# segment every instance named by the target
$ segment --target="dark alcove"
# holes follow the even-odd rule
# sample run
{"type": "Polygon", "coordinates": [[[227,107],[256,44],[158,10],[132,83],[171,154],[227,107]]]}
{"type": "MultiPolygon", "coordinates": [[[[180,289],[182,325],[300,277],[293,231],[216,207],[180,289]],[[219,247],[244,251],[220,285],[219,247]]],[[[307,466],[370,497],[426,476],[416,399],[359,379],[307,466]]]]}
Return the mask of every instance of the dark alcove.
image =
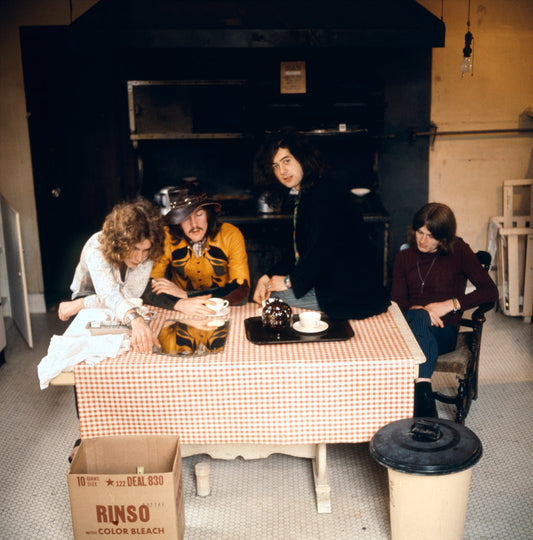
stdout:
{"type": "Polygon", "coordinates": [[[444,46],[444,24],[413,1],[349,2],[293,2],[288,6],[244,2],[103,0],[68,27],[25,27],[20,30],[46,299],[48,306],[66,297],[79,252],[86,238],[99,227],[114,203],[141,194],[151,198],[156,191],[185,177],[198,177],[212,195],[223,199],[224,216],[244,229],[251,255],[252,274],[258,276],[290,231],[290,215],[258,220],[252,169],[253,156],[264,132],[288,124],[308,133],[329,158],[346,187],[369,187],[372,193],[360,201],[382,257],[385,280],[392,255],[405,239],[406,228],[415,210],[428,200],[428,140],[409,140],[410,129],[427,131],[429,124],[432,46],[444,46]],[[161,101],[171,81],[214,81],[219,86],[199,85],[179,89],[182,98],[168,100],[174,115],[156,136],[142,137],[141,132],[154,134],[150,116],[136,115],[136,131],[131,131],[131,109],[128,99],[128,81],[163,81],[161,101]],[[304,62],[306,91],[290,95],[280,91],[280,67],[283,62],[304,62]],[[265,246],[270,246],[272,254],[265,256],[265,246]]]}

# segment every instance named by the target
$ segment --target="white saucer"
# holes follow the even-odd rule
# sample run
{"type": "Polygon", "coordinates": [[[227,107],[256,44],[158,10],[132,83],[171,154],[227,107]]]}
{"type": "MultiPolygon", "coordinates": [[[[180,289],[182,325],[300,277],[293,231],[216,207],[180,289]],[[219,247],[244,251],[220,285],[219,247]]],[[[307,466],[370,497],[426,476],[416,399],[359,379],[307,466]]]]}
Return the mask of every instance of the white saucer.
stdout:
{"type": "Polygon", "coordinates": [[[228,306],[220,311],[212,314],[206,315],[206,317],[223,317],[229,314],[230,313],[230,309],[228,306]]]}
{"type": "Polygon", "coordinates": [[[210,320],[206,323],[208,327],[219,327],[224,326],[225,322],[226,321],[220,318],[211,318],[211,320],[210,320]]]}
{"type": "Polygon", "coordinates": [[[317,327],[313,328],[305,328],[301,325],[300,321],[296,321],[293,326],[294,329],[299,332],[306,333],[318,333],[326,330],[329,326],[326,322],[321,320],[320,322],[319,320],[317,327]]]}

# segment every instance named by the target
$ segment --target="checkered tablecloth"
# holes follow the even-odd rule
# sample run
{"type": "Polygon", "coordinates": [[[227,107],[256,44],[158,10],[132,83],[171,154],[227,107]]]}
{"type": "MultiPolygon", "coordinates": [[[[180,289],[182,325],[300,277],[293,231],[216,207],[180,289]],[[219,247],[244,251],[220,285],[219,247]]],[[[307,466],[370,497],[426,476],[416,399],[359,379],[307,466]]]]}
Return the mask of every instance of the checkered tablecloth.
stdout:
{"type": "MultiPolygon", "coordinates": [[[[179,434],[182,444],[253,443],[260,444],[292,444],[358,442],[368,441],[380,427],[394,420],[412,416],[414,364],[424,360],[396,304],[387,313],[360,321],[350,321],[356,335],[347,341],[312,343],[257,345],[247,341],[243,320],[256,314],[256,304],[230,308],[231,325],[225,349],[222,353],[198,357],[173,357],[151,354],[128,353],[91,367],[81,364],[75,370],[81,438],[115,435],[151,434],[179,434]]],[[[157,309],[152,325],[157,330],[167,318],[175,318],[177,314],[157,309]]]]}

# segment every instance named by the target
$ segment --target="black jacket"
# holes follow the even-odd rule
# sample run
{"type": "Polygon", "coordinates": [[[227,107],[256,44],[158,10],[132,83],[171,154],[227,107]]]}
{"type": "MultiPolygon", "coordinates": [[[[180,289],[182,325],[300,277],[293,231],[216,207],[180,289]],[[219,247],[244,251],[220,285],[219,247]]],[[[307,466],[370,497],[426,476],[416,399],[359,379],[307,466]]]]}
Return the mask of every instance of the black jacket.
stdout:
{"type": "Polygon", "coordinates": [[[347,319],[361,319],[384,312],[390,303],[388,294],[381,283],[374,246],[369,239],[362,217],[351,193],[343,190],[332,179],[321,179],[301,194],[298,209],[296,227],[296,243],[300,258],[296,265],[294,252],[287,253],[286,257],[269,272],[270,275],[284,275],[289,274],[294,293],[298,299],[314,287],[320,307],[329,317],[347,319]]]}

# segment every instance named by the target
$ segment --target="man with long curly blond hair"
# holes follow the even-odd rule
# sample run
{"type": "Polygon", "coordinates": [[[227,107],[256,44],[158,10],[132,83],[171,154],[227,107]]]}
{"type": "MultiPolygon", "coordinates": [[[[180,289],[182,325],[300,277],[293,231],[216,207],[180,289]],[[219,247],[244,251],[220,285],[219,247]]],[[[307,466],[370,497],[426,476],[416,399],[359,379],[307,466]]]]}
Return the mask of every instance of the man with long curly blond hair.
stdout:
{"type": "Polygon", "coordinates": [[[158,261],[162,254],[165,236],[161,217],[159,212],[147,199],[139,198],[132,202],[124,202],[117,204],[106,218],[101,231],[92,235],[83,247],[71,286],[72,300],[59,303],[58,317],[64,322],[84,308],[105,308],[110,310],[116,318],[132,328],[132,348],[140,352],[151,352],[153,344],[160,346],[158,340],[137,309],[138,305],[133,299],[141,298],[148,282],[154,261],[158,261]]]}

